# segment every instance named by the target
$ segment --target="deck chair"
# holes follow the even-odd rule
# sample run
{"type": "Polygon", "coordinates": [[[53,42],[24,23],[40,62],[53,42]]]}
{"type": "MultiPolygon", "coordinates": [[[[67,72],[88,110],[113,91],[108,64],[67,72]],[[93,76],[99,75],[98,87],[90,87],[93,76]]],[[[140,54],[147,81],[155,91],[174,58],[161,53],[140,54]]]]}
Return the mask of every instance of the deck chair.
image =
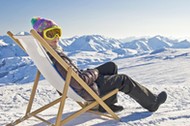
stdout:
{"type": "Polygon", "coordinates": [[[29,102],[26,111],[25,115],[19,119],[18,119],[7,125],[15,125],[31,117],[36,117],[36,118],[53,126],[59,126],[63,125],[82,114],[83,113],[87,112],[91,112],[97,114],[101,116],[104,116],[112,118],[119,121],[119,117],[106,105],[104,101],[118,92],[118,88],[110,92],[104,96],[100,98],[72,69],[46,42],[34,29],[30,30],[31,35],[23,35],[25,36],[13,35],[10,31],[6,32],[29,56],[32,59],[38,70],[34,82],[29,102]],[[38,109],[33,111],[31,111],[33,103],[33,102],[38,84],[39,79],[41,74],[42,74],[47,81],[57,90],[63,94],[60,97],[46,105],[45,105],[38,109]],[[92,103],[86,105],[84,104],[88,101],[85,100],[81,97],[69,86],[71,78],[72,77],[79,82],[78,83],[95,99],[92,103]],[[67,117],[63,119],[62,118],[63,111],[64,109],[65,101],[67,97],[68,97],[72,99],[78,103],[81,107],[81,109],[75,112],[67,117]],[[59,102],[59,106],[56,118],[56,122],[52,123],[38,116],[37,114],[51,107],[59,102]],[[47,53],[48,51],[62,66],[67,72],[67,75],[65,80],[63,79],[53,66],[52,62],[48,56],[47,53]],[[107,112],[107,114],[105,114],[95,111],[90,110],[97,105],[101,105],[107,112]]]}

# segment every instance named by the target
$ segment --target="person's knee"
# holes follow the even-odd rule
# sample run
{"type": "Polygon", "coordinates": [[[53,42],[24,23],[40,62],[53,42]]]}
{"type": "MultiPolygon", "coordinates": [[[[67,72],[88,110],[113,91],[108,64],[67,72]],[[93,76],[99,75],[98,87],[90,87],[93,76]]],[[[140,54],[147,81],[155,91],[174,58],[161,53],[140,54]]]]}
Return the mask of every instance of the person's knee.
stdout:
{"type": "Polygon", "coordinates": [[[113,62],[112,61],[108,63],[114,67],[117,67],[117,65],[113,62]]]}
{"type": "Polygon", "coordinates": [[[109,62],[110,68],[113,68],[115,74],[116,72],[117,74],[118,68],[118,66],[113,62],[109,62]]]}

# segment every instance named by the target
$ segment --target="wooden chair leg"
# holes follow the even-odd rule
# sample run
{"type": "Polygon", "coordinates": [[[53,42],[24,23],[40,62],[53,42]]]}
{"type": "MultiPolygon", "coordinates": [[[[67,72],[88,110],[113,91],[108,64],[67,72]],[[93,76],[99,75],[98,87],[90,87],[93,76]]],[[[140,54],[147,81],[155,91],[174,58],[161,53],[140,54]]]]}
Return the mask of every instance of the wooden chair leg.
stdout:
{"type": "Polygon", "coordinates": [[[56,123],[56,124],[54,125],[59,126],[61,125],[62,115],[65,103],[66,97],[67,99],[67,94],[70,82],[72,73],[72,68],[70,67],[69,66],[68,73],[67,73],[65,85],[63,90],[60,104],[57,116],[56,123]]]}
{"type": "Polygon", "coordinates": [[[30,98],[26,112],[25,116],[26,115],[31,111],[31,110],[33,102],[36,92],[36,91],[38,84],[40,76],[40,71],[38,70],[36,74],[36,76],[32,90],[30,97],[30,98]]]}

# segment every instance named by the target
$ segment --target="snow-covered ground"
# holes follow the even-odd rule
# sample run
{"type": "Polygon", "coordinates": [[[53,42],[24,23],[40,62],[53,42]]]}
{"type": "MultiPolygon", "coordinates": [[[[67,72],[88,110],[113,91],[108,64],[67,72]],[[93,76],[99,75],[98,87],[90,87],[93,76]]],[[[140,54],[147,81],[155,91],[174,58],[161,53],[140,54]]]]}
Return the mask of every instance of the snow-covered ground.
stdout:
{"type": "MultiPolygon", "coordinates": [[[[190,70],[189,72],[190,64],[190,49],[178,49],[174,50],[172,49],[170,50],[164,50],[140,56],[128,58],[124,58],[113,60],[119,67],[119,72],[127,74],[140,83],[147,87],[156,94],[164,90],[168,93],[168,98],[165,104],[161,105],[158,111],[154,113],[149,112],[143,108],[132,99],[128,96],[121,93],[118,94],[119,101],[118,104],[123,105],[125,109],[122,111],[117,113],[121,120],[122,121],[117,121],[110,119],[98,116],[91,113],[86,113],[78,117],[65,125],[72,126],[76,125],[79,126],[87,126],[91,125],[96,126],[116,126],[114,125],[123,126],[186,126],[190,126],[190,70]]],[[[0,125],[5,125],[18,118],[23,116],[25,112],[31,91],[32,83],[21,85],[9,85],[0,87],[0,125]]],[[[48,103],[54,99],[59,97],[55,89],[49,85],[47,81],[40,81],[36,97],[34,101],[33,110],[43,105],[48,103]]],[[[73,100],[68,98],[66,104],[63,115],[63,118],[72,113],[76,111],[80,108],[73,100]]],[[[56,118],[55,118],[58,109],[58,105],[55,106],[40,114],[42,116],[54,123],[56,118]]],[[[47,125],[34,118],[30,118],[30,119],[19,124],[21,126],[32,125],[38,126],[42,126],[47,125]]]]}

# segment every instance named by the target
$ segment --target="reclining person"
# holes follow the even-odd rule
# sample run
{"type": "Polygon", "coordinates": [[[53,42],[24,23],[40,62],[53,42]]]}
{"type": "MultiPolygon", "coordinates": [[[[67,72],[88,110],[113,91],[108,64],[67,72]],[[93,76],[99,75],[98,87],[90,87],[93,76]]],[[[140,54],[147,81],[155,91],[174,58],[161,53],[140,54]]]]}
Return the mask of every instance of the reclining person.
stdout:
{"type": "MultiPolygon", "coordinates": [[[[137,102],[144,108],[151,112],[155,112],[159,107],[160,105],[166,101],[167,97],[167,95],[165,91],[163,91],[157,95],[154,94],[149,90],[125,74],[119,74],[117,65],[113,62],[108,62],[97,67],[93,69],[88,69],[83,71],[78,69],[72,62],[64,53],[63,50],[59,44],[59,38],[60,38],[62,34],[61,29],[54,21],[47,19],[39,17],[35,17],[31,20],[33,28],[34,28],[46,41],[57,53],[67,64],[71,66],[74,71],[75,72],[84,80],[95,93],[101,97],[105,95],[111,91],[115,89],[119,89],[119,90],[132,98],[137,102]]],[[[87,91],[83,89],[74,78],[71,78],[71,82],[70,85],[74,90],[76,92],[83,98],[88,101],[94,101],[94,100],[87,91]]],[[[114,104],[117,103],[117,94],[116,94],[104,101],[114,112],[122,111],[124,109],[123,106],[114,104]]],[[[66,72],[58,62],[49,54],[50,57],[56,69],[59,73],[65,80],[66,77],[66,72]]],[[[98,109],[101,112],[106,112],[100,105],[98,109]]]]}

